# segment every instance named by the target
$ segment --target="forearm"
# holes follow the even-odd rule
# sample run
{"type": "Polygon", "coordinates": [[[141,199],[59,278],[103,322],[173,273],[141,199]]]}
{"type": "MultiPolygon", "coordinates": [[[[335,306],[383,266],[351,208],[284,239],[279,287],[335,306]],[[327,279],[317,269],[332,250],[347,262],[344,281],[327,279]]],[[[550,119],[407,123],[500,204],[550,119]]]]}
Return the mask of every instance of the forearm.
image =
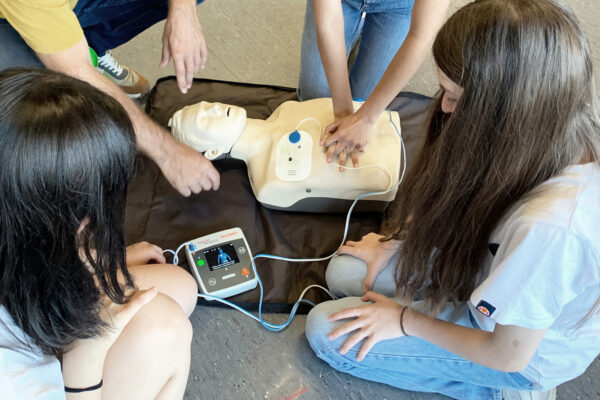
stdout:
{"type": "Polygon", "coordinates": [[[423,42],[420,38],[413,36],[409,33],[401,47],[386,70],[382,78],[364,104],[358,112],[364,117],[374,122],[384,110],[402,89],[416,72],[426,57],[431,46],[430,42],[423,42]]]}
{"type": "Polygon", "coordinates": [[[344,35],[344,25],[343,14],[340,2],[328,0],[314,0],[315,18],[319,50],[325,73],[329,86],[333,103],[334,115],[339,116],[343,116],[353,112],[352,98],[348,74],[345,40],[344,35]]]}
{"type": "Polygon", "coordinates": [[[445,349],[459,356],[476,363],[497,370],[508,372],[518,371],[524,368],[522,357],[515,357],[513,351],[508,351],[495,337],[494,333],[458,325],[429,316],[409,308],[406,312],[404,318],[404,327],[407,335],[418,337],[445,349]]]}
{"type": "Polygon", "coordinates": [[[195,8],[196,6],[196,0],[168,0],[169,8],[170,10],[172,7],[181,6],[191,6],[195,8]]]}
{"type": "Polygon", "coordinates": [[[125,92],[121,90],[118,86],[99,73],[91,65],[89,68],[74,76],[89,83],[113,97],[124,107],[134,127],[138,149],[160,165],[165,153],[161,150],[167,145],[171,138],[167,131],[154,122],[151,118],[142,111],[139,106],[130,99],[125,92]]]}
{"type": "MultiPolygon", "coordinates": [[[[74,389],[82,389],[92,387],[98,384],[102,379],[103,370],[106,353],[106,349],[95,349],[88,346],[77,346],[65,353],[62,360],[62,373],[65,386],[74,389]]],[[[102,388],[78,393],[66,393],[67,400],[97,400],[102,398],[102,388]]],[[[92,341],[95,339],[87,339],[87,341],[92,341]]]]}
{"type": "Polygon", "coordinates": [[[167,132],[150,119],[119,87],[101,74],[91,65],[86,41],[84,37],[77,45],[61,53],[53,54],[37,54],[47,68],[63,73],[89,83],[113,97],[124,107],[130,118],[135,130],[138,148],[159,164],[162,157],[166,157],[161,150],[171,139],[167,132]]]}
{"type": "Polygon", "coordinates": [[[420,67],[430,50],[437,34],[444,21],[450,0],[416,0],[413,7],[410,29],[407,36],[378,84],[361,109],[361,114],[371,120],[377,118],[393,99],[398,94],[420,67]]]}

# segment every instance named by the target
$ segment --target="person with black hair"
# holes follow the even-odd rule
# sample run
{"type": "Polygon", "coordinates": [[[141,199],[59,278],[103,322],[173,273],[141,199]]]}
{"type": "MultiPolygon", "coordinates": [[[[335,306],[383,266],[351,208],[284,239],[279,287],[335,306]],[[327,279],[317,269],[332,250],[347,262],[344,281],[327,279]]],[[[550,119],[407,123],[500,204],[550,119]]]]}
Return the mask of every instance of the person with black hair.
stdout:
{"type": "Polygon", "coordinates": [[[126,112],[118,102],[87,83],[48,70],[14,69],[0,72],[0,240],[0,391],[2,398],[55,399],[145,398],[172,399],[182,398],[186,386],[190,360],[191,328],[188,318],[196,303],[197,287],[192,277],[180,268],[167,264],[159,247],[144,242],[126,248],[124,234],[124,206],[128,181],[132,173],[135,150],[135,133],[126,112]]]}

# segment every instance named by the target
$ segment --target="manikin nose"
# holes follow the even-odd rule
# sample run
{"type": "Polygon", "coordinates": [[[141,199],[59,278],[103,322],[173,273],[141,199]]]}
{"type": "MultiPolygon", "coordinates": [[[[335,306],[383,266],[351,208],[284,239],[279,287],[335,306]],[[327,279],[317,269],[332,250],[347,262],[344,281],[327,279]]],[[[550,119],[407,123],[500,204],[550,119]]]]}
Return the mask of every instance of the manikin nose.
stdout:
{"type": "Polygon", "coordinates": [[[219,105],[214,105],[207,110],[207,113],[214,116],[220,116],[222,113],[221,107],[217,106],[219,105]]]}

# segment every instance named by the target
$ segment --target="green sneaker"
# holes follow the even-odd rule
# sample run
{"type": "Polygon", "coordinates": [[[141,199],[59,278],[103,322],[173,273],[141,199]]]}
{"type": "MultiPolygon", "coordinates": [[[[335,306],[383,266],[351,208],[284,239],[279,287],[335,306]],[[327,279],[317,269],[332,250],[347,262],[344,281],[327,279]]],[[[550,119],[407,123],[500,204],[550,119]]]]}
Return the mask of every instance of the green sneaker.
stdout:
{"type": "Polygon", "coordinates": [[[97,58],[97,70],[120,87],[123,91],[127,93],[130,98],[137,99],[146,95],[149,90],[149,84],[147,79],[133,69],[127,66],[119,64],[112,55],[110,51],[107,51],[103,56],[97,58]]]}

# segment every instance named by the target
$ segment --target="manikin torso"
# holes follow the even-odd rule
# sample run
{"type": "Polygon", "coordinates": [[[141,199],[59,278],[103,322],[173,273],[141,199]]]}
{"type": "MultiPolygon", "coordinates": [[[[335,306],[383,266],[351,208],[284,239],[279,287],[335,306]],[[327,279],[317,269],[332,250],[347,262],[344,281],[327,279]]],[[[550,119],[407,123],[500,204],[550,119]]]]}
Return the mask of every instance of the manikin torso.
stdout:
{"type": "Polygon", "coordinates": [[[393,186],[386,194],[370,196],[358,202],[363,210],[377,210],[394,198],[401,165],[401,143],[399,135],[390,120],[400,129],[400,122],[397,112],[383,112],[369,134],[366,150],[359,155],[360,169],[346,169],[341,173],[336,163],[329,164],[319,142],[323,128],[333,122],[332,102],[328,97],[302,102],[289,101],[281,104],[267,120],[249,119],[242,108],[223,104],[202,102],[182,109],[176,112],[170,122],[175,137],[211,158],[215,158],[227,153],[234,158],[242,160],[246,163],[252,188],[258,201],[267,207],[295,211],[322,212],[346,212],[349,202],[361,194],[369,192],[382,192],[393,186]]]}

